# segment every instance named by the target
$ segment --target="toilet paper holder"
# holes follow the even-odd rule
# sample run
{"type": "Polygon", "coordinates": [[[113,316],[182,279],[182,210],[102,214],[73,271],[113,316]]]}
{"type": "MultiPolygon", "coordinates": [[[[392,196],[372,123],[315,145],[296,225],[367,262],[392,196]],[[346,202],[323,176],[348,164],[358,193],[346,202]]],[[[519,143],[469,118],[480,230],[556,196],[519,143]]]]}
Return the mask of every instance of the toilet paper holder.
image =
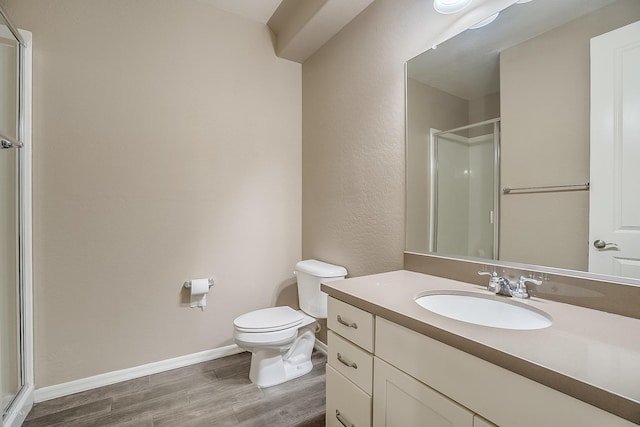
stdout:
{"type": "MultiPolygon", "coordinates": [[[[213,286],[214,286],[214,278],[208,278],[208,280],[209,288],[213,286]]],[[[187,288],[191,288],[191,280],[184,282],[184,287],[187,288]]]]}

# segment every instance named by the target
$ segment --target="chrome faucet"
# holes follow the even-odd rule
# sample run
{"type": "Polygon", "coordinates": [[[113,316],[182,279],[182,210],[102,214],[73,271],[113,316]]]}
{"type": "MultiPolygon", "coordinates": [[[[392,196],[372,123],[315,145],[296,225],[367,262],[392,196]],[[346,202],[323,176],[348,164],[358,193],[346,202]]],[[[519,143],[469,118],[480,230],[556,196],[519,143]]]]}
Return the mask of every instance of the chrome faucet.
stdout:
{"type": "Polygon", "coordinates": [[[527,283],[531,283],[540,286],[543,281],[523,276],[521,276],[517,282],[512,282],[507,278],[498,276],[496,272],[479,271],[478,275],[489,275],[490,277],[489,283],[487,287],[487,290],[496,294],[508,296],[517,298],[526,299],[530,297],[527,287],[527,283]]]}
{"type": "Polygon", "coordinates": [[[503,277],[497,275],[495,271],[491,273],[486,271],[479,271],[478,274],[481,275],[489,275],[490,277],[489,283],[487,287],[487,290],[496,294],[511,296],[510,288],[510,284],[509,280],[503,277]]]}
{"type": "Polygon", "coordinates": [[[542,285],[542,280],[535,279],[530,277],[520,276],[515,288],[512,292],[513,297],[525,299],[530,298],[527,287],[527,282],[538,286],[542,285]]]}

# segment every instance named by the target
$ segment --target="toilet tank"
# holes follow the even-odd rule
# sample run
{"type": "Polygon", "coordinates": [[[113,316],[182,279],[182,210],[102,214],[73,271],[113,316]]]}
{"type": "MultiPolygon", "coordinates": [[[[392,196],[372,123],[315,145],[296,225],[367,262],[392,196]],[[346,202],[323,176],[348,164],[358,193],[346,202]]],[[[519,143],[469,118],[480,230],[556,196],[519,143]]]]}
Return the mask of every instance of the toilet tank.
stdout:
{"type": "Polygon", "coordinates": [[[344,279],[347,274],[347,270],[343,267],[311,259],[301,261],[296,264],[295,271],[297,278],[298,296],[300,308],[307,314],[316,318],[327,318],[327,294],[320,290],[320,286],[322,282],[326,282],[344,279]]]}

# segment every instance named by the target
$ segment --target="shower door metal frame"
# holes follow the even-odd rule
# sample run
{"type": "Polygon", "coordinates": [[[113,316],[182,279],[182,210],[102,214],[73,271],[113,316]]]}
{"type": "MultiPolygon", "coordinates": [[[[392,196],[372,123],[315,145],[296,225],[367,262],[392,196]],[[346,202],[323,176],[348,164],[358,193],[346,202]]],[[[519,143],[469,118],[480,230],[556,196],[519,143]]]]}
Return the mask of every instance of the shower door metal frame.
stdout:
{"type": "Polygon", "coordinates": [[[429,203],[430,209],[429,240],[428,245],[430,253],[437,253],[437,231],[438,209],[437,193],[438,179],[438,148],[436,142],[440,135],[466,130],[480,126],[493,124],[494,164],[494,185],[493,237],[492,259],[499,260],[500,216],[500,125],[501,117],[484,121],[443,131],[431,129],[430,138],[430,162],[429,166],[430,190],[430,199],[429,203]]]}
{"type": "Polygon", "coordinates": [[[7,409],[3,408],[2,423],[4,427],[20,426],[34,402],[33,335],[33,299],[32,276],[32,171],[31,116],[32,106],[31,102],[32,88],[32,33],[15,28],[1,7],[0,12],[7,26],[18,42],[18,109],[17,142],[11,149],[17,149],[17,165],[18,245],[18,303],[19,320],[18,324],[20,387],[7,409]]]}

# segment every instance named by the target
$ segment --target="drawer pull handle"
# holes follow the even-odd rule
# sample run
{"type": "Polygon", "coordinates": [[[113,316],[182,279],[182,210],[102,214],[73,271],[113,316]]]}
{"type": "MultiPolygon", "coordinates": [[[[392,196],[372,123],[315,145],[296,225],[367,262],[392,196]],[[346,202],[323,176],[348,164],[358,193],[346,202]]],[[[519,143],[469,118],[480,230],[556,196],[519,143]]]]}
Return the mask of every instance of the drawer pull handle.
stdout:
{"type": "Polygon", "coordinates": [[[336,417],[341,424],[346,427],[355,427],[355,425],[350,422],[342,415],[341,415],[340,411],[336,409],[336,417]]]}
{"type": "Polygon", "coordinates": [[[339,361],[346,366],[352,368],[356,369],[358,368],[356,363],[348,361],[349,360],[344,359],[340,353],[337,353],[337,360],[339,361]]]}
{"type": "Polygon", "coordinates": [[[350,322],[343,320],[341,316],[339,315],[337,315],[337,321],[341,324],[348,327],[356,329],[358,328],[358,325],[354,322],[350,322]]]}

